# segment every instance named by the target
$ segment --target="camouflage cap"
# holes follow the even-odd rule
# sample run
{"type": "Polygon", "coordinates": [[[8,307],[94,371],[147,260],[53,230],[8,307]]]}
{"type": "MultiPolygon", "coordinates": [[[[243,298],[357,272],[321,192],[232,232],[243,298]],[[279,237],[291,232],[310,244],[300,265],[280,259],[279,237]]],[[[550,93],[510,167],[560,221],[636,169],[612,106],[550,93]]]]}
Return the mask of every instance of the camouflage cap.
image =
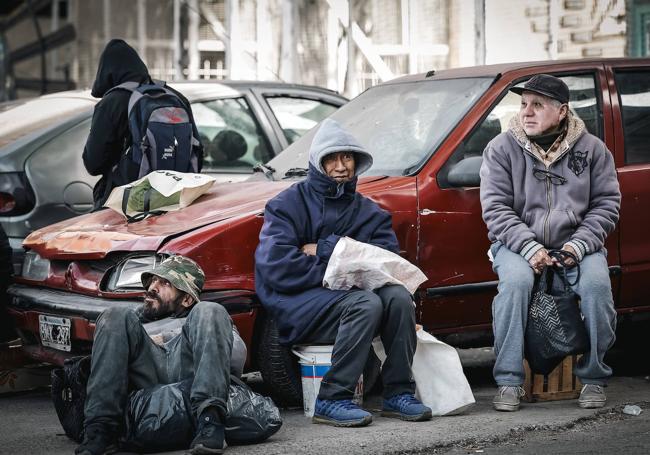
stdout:
{"type": "Polygon", "coordinates": [[[150,272],[144,272],[141,276],[141,280],[144,287],[148,288],[153,275],[166,279],[176,288],[190,295],[198,302],[200,293],[205,281],[205,275],[202,269],[195,261],[180,255],[176,255],[168,258],[159,264],[150,272]]]}

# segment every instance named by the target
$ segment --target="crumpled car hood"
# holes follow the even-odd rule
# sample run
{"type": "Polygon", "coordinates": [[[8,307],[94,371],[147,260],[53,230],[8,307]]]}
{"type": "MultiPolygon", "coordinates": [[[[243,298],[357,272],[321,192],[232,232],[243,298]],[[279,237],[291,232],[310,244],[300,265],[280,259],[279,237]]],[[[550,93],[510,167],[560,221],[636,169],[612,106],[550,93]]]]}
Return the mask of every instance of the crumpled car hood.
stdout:
{"type": "MultiPolygon", "coordinates": [[[[156,251],[168,239],[207,225],[234,218],[262,213],[265,205],[268,200],[295,182],[287,181],[282,182],[255,181],[234,183],[215,184],[209,192],[184,209],[150,217],[140,222],[128,223],[123,215],[111,209],[107,209],[60,222],[35,231],[26,238],[22,245],[49,259],[101,259],[109,253],[117,251],[156,251]]],[[[359,186],[385,178],[378,176],[360,179],[359,186]]]]}
{"type": "MultiPolygon", "coordinates": [[[[124,216],[111,209],[107,209],[52,224],[30,234],[22,244],[27,248],[33,250],[41,256],[50,259],[101,259],[109,253],[117,251],[156,251],[169,237],[175,237],[201,227],[233,218],[263,213],[266,202],[281,191],[296,182],[281,182],[255,181],[253,182],[225,183],[216,183],[210,191],[199,198],[189,207],[159,216],[153,216],[135,223],[127,223],[124,216]]],[[[360,178],[358,187],[383,179],[382,176],[360,178]]]]}
{"type": "Polygon", "coordinates": [[[178,235],[209,224],[240,216],[261,213],[267,200],[289,186],[293,182],[240,182],[242,183],[215,184],[212,189],[188,207],[159,216],[153,216],[139,222],[127,223],[125,217],[111,209],[107,209],[60,222],[35,231],[26,238],[23,245],[44,257],[52,259],[99,259],[114,251],[156,251],[168,237],[178,235]]]}

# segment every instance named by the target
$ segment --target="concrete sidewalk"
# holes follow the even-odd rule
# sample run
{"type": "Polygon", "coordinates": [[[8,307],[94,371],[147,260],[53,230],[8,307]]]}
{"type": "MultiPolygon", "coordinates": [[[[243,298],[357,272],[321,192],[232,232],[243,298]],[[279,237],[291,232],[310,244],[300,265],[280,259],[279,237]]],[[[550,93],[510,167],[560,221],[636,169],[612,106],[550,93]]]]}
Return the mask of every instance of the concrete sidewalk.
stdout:
{"type": "MultiPolygon", "coordinates": [[[[607,389],[608,405],[604,410],[586,410],[578,408],[577,401],[565,401],[529,404],[523,403],[520,411],[515,413],[499,413],[492,410],[491,401],[496,389],[484,386],[474,389],[477,404],[464,415],[434,418],[431,422],[409,423],[376,415],[373,424],[366,428],[348,429],[313,424],[298,410],[282,411],[284,424],[281,430],[268,441],[257,445],[228,447],[227,454],[366,454],[389,453],[426,453],[457,447],[481,447],[489,443],[494,444],[539,429],[562,430],[589,420],[605,420],[611,416],[621,416],[620,409],[623,404],[640,404],[645,412],[650,412],[650,382],[642,377],[620,377],[613,379],[607,389]]],[[[0,397],[0,406],[3,423],[0,427],[0,452],[16,454],[37,453],[64,454],[72,453],[76,445],[63,435],[47,393],[39,392],[33,394],[0,397]]]]}

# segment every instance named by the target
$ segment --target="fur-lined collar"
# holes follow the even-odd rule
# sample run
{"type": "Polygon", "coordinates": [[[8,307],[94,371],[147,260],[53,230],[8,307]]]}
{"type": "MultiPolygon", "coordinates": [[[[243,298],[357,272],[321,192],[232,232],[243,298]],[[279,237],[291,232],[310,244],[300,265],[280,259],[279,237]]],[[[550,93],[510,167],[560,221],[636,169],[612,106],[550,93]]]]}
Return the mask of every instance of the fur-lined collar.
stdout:
{"type": "MultiPolygon", "coordinates": [[[[576,116],[569,110],[567,114],[566,123],[567,121],[567,130],[559,150],[559,155],[561,155],[572,147],[579,138],[587,131],[584,123],[580,118],[576,116]]],[[[532,152],[532,145],[521,124],[518,115],[516,115],[509,121],[508,131],[525,150],[532,152]]]]}

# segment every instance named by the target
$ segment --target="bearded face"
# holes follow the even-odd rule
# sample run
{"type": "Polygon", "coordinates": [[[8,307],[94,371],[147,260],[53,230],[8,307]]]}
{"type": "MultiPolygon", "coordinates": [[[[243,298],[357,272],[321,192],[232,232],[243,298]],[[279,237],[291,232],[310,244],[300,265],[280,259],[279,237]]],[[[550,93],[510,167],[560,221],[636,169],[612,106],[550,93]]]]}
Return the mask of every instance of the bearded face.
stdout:
{"type": "Polygon", "coordinates": [[[145,294],[143,316],[148,320],[157,320],[183,311],[185,307],[184,302],[187,302],[187,294],[177,289],[168,281],[163,278],[153,276],[145,294]]]}

